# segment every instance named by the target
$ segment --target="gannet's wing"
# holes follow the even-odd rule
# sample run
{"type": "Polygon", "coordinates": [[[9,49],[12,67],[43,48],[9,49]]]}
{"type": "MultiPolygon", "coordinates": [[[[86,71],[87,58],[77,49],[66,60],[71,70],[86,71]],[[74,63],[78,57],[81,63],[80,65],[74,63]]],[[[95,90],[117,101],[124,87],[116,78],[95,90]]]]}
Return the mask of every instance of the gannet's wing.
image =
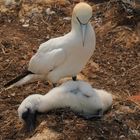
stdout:
{"type": "Polygon", "coordinates": [[[62,48],[52,49],[50,51],[48,47],[48,49],[44,47],[45,48],[40,49],[31,59],[29,63],[28,71],[29,70],[33,72],[33,73],[40,74],[46,74],[50,71],[51,71],[55,68],[62,64],[66,58],[66,56],[65,52],[62,48]]]}
{"type": "MultiPolygon", "coordinates": [[[[87,97],[92,97],[94,93],[94,91],[92,87],[89,83],[83,81],[79,81],[79,89],[81,94],[87,97]]],[[[95,95],[94,94],[94,96],[95,96],[95,95]]]]}
{"type": "Polygon", "coordinates": [[[40,45],[38,51],[37,49],[37,53],[41,53],[41,52],[45,53],[51,51],[55,49],[62,48],[63,45],[64,47],[65,42],[67,42],[66,38],[65,40],[64,37],[57,37],[59,38],[55,38],[48,40],[48,41],[43,43],[40,45]]]}

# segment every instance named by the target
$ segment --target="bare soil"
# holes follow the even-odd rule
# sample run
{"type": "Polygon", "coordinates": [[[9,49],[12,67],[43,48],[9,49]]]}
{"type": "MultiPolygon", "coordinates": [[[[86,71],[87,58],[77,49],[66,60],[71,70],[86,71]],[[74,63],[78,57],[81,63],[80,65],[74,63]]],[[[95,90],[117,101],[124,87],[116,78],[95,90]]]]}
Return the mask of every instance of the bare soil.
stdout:
{"type": "Polygon", "coordinates": [[[104,117],[99,120],[85,120],[76,116],[73,112],[68,109],[62,109],[54,110],[48,113],[38,116],[38,121],[36,130],[31,133],[26,132],[26,131],[19,119],[17,113],[17,109],[21,102],[29,95],[36,93],[46,94],[52,87],[51,85],[47,85],[43,82],[34,83],[8,90],[4,90],[3,86],[5,83],[19,74],[26,68],[31,57],[36,51],[40,44],[54,37],[60,36],[70,31],[71,23],[66,17],[71,17],[71,10],[78,1],[73,1],[67,2],[63,0],[46,2],[47,1],[35,2],[25,0],[19,5],[10,7],[6,7],[1,4],[0,15],[0,93],[0,139],[5,140],[9,140],[40,139],[52,139],[56,140],[63,139],[78,140],[76,139],[87,140],[140,140],[140,101],[138,97],[140,96],[140,40],[139,15],[127,13],[121,6],[121,5],[115,2],[101,1],[88,1],[93,8],[93,18],[91,22],[95,28],[97,38],[96,49],[92,57],[80,75],[84,79],[91,83],[93,87],[107,90],[113,94],[114,101],[111,109],[104,117]],[[47,16],[45,9],[49,8],[56,13],[47,16]],[[138,98],[131,98],[136,96],[138,98]]]}

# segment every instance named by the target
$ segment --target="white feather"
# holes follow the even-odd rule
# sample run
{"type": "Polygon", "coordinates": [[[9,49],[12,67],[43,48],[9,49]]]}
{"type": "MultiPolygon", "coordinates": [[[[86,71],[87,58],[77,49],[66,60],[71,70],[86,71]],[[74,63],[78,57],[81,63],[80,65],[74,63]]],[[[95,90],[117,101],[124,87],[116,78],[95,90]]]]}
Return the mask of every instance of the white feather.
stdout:
{"type": "Polygon", "coordinates": [[[112,104],[112,95],[107,92],[106,91],[92,88],[87,82],[79,81],[68,81],[60,86],[55,88],[50,91],[45,95],[44,96],[42,95],[37,94],[29,96],[22,102],[18,109],[18,113],[21,120],[22,119],[22,115],[28,108],[34,112],[35,111],[42,112],[46,112],[55,108],[58,108],[69,107],[73,110],[77,112],[81,112],[87,114],[94,114],[98,112],[96,111],[101,109],[103,112],[107,110],[112,104]],[[86,97],[87,94],[91,96],[90,97],[86,97]]]}
{"type": "MultiPolygon", "coordinates": [[[[94,29],[89,21],[92,15],[92,7],[85,3],[81,3],[76,5],[73,11],[72,20],[72,27],[71,31],[67,34],[61,37],[51,39],[46,42],[41,44],[36,54],[30,59],[28,70],[38,75],[43,75],[44,79],[51,81],[52,83],[56,83],[62,78],[72,76],[76,76],[84,67],[92,55],[95,48],[95,42],[96,42],[94,29]],[[83,33],[85,34],[84,39],[84,47],[83,44],[83,38],[81,22],[82,23],[86,24],[86,31],[83,33]],[[81,23],[80,24],[76,17],[78,17],[79,18],[81,23]]],[[[27,80],[29,81],[20,82],[20,84],[15,83],[14,86],[18,86],[32,81],[32,79],[27,80]]]]}

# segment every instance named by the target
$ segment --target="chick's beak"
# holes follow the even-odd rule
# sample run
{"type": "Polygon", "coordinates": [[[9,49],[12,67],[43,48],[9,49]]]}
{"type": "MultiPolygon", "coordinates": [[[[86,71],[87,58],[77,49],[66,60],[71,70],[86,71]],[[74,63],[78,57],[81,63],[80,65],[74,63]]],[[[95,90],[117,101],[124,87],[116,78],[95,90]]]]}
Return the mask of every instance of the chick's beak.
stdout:
{"type": "Polygon", "coordinates": [[[35,129],[36,123],[36,112],[30,112],[32,111],[28,109],[28,111],[24,112],[22,116],[22,117],[25,122],[25,126],[26,124],[27,131],[31,132],[35,129]]]}
{"type": "Polygon", "coordinates": [[[86,34],[87,26],[87,24],[80,24],[82,33],[82,40],[83,46],[84,48],[86,34]]]}

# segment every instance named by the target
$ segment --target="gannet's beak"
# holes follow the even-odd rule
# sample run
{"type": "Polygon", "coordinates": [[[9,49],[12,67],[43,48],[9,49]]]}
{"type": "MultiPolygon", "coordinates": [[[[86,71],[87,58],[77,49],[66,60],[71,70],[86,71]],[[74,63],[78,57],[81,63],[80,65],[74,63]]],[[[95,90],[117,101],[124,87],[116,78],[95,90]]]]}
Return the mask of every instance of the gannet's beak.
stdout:
{"type": "Polygon", "coordinates": [[[87,26],[87,24],[80,24],[82,33],[82,40],[83,46],[84,48],[86,34],[87,26]]]}
{"type": "Polygon", "coordinates": [[[25,126],[26,124],[27,131],[31,132],[35,129],[36,121],[36,112],[32,113],[34,112],[30,112],[32,111],[29,109],[27,111],[22,114],[22,118],[25,122],[25,126]]]}

